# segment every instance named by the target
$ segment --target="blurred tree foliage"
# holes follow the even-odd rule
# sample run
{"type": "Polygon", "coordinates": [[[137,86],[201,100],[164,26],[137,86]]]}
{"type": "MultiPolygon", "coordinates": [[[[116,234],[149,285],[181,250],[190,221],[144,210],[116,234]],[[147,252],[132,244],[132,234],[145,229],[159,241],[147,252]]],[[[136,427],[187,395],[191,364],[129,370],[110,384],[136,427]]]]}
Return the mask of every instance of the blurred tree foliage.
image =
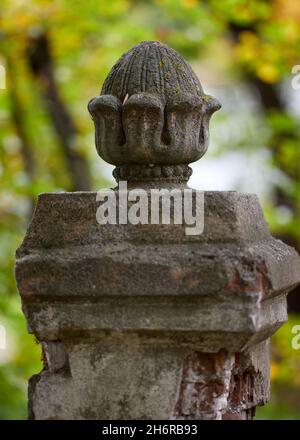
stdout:
{"type": "MultiPolygon", "coordinates": [[[[300,250],[300,151],[299,147],[300,129],[297,113],[292,112],[283,92],[285,83],[290,87],[292,66],[300,64],[300,3],[293,0],[206,0],[109,0],[0,0],[0,64],[5,65],[7,88],[0,91],[0,315],[0,324],[7,326],[8,349],[0,355],[0,418],[26,418],[26,383],[29,376],[40,369],[39,348],[27,334],[14,281],[14,253],[23,236],[34,205],[34,200],[39,192],[96,188],[105,183],[101,173],[101,161],[97,159],[93,143],[93,129],[86,107],[88,100],[99,93],[99,88],[112,65],[118,57],[132,46],[144,40],[160,40],[171,46],[192,62],[205,59],[214,67],[214,73],[230,79],[229,83],[233,89],[236,82],[246,83],[253,90],[259,104],[264,127],[268,128],[268,147],[271,154],[272,166],[284,175],[273,187],[273,198],[265,208],[273,231],[300,250]]],[[[287,325],[275,335],[272,374],[274,385],[274,404],[259,414],[274,417],[297,417],[294,400],[288,396],[300,394],[299,372],[299,353],[292,350],[290,344],[290,327],[287,325]],[[285,389],[284,400],[278,398],[285,389]]],[[[246,144],[233,145],[227,141],[226,148],[247,148],[246,144]]],[[[291,305],[295,311],[300,311],[300,301],[293,300],[291,305]]],[[[258,141],[261,135],[259,130],[256,134],[258,141]]]]}

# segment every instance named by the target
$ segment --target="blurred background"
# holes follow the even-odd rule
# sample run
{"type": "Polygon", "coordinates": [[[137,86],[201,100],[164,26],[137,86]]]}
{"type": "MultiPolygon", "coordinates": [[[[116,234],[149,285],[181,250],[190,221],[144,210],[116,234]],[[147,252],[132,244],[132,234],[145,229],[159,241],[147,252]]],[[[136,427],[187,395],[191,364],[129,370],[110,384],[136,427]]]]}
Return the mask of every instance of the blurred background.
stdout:
{"type": "MultiPolygon", "coordinates": [[[[190,182],[193,187],[201,189],[254,192],[258,194],[273,234],[300,250],[300,90],[297,83],[300,61],[300,2],[293,0],[206,0],[71,0],[1,0],[0,15],[0,327],[2,334],[6,330],[6,346],[0,344],[0,419],[27,418],[27,382],[29,377],[41,369],[41,355],[39,345],[27,333],[14,278],[14,253],[22,240],[39,192],[98,189],[113,184],[110,167],[95,154],[93,125],[87,110],[87,102],[99,93],[104,79],[117,59],[132,46],[144,40],[158,40],[171,46],[190,62],[204,87],[205,92],[213,94],[222,102],[224,108],[212,118],[210,149],[201,161],[193,165],[194,173],[190,182]]],[[[292,349],[292,327],[300,322],[300,289],[290,294],[289,303],[290,320],[272,339],[271,379],[272,383],[271,404],[257,411],[257,418],[300,419],[300,350],[292,349]]]]}

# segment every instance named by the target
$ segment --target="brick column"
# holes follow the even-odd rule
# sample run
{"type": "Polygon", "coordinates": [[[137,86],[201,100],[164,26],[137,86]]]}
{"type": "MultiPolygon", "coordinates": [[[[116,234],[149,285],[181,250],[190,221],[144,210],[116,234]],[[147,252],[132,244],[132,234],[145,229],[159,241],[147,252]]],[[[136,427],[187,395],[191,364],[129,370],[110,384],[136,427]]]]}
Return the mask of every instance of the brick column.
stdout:
{"type": "MultiPolygon", "coordinates": [[[[286,295],[300,280],[300,259],[294,250],[270,235],[256,195],[231,192],[204,192],[204,232],[199,235],[186,235],[186,224],[97,224],[96,214],[99,203],[94,192],[40,194],[33,219],[17,255],[16,276],[29,331],[35,334],[43,348],[44,370],[30,380],[29,391],[30,419],[248,419],[253,417],[256,406],[265,404],[269,398],[269,337],[287,320],[286,295]]],[[[210,115],[221,106],[215,99],[205,94],[190,66],[174,51],[156,42],[146,42],[137,46],[124,55],[114,67],[105,82],[100,96],[90,101],[89,106],[95,125],[97,150],[104,159],[116,166],[114,173],[117,182],[127,181],[128,188],[144,188],[150,204],[152,188],[184,189],[191,172],[187,164],[200,158],[208,147],[208,127],[210,115]]],[[[119,185],[114,190],[119,208],[119,185]]]]}

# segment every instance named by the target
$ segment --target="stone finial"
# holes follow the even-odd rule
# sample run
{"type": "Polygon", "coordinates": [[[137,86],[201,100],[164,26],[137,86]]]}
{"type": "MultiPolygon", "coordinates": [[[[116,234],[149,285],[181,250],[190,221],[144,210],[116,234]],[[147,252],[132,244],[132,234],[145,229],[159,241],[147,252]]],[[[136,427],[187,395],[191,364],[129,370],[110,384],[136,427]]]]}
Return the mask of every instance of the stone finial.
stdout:
{"type": "Polygon", "coordinates": [[[149,41],[140,43],[122,56],[113,67],[105,81],[100,95],[89,102],[88,109],[94,121],[96,134],[96,147],[99,154],[105,161],[116,166],[114,173],[116,180],[159,180],[163,179],[179,181],[188,180],[191,174],[188,164],[197,160],[203,156],[208,148],[209,122],[211,115],[221,107],[217,99],[205,94],[197,77],[187,62],[176,52],[164,44],[149,41]]]}
{"type": "MultiPolygon", "coordinates": [[[[186,235],[184,223],[158,221],[151,224],[120,221],[98,225],[97,218],[99,200],[97,192],[52,193],[40,195],[34,215],[23,242],[17,253],[16,277],[29,330],[42,345],[44,367],[41,373],[32,377],[29,386],[29,410],[31,419],[179,420],[248,419],[253,417],[256,406],[265,404],[269,398],[269,338],[287,319],[286,295],[300,282],[300,258],[294,250],[271,236],[256,195],[233,192],[206,192],[204,196],[204,230],[198,235],[186,235]]],[[[116,178],[134,180],[133,187],[142,181],[150,210],[152,190],[165,185],[168,178],[175,187],[188,178],[188,163],[202,156],[207,147],[209,117],[218,106],[215,100],[204,95],[199,82],[190,68],[175,52],[158,43],[142,43],[121,58],[105,82],[101,96],[91,101],[89,107],[95,121],[97,149],[104,159],[116,165],[116,178]]],[[[115,207],[118,212],[125,192],[120,185],[114,189],[115,207]]],[[[160,197],[159,213],[163,211],[164,197],[160,197]]],[[[200,191],[192,190],[196,199],[200,191]]]]}

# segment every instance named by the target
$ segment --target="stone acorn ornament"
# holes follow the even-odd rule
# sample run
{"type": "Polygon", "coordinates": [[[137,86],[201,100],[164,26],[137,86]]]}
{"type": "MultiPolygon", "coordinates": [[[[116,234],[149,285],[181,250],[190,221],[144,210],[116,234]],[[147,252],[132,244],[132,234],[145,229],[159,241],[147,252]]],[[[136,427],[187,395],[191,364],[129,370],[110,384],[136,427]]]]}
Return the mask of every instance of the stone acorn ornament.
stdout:
{"type": "Polygon", "coordinates": [[[149,41],[140,43],[122,56],[113,67],[105,81],[100,95],[89,102],[88,108],[95,125],[96,147],[99,155],[107,162],[116,166],[114,173],[116,180],[159,180],[188,181],[192,171],[188,164],[197,160],[204,155],[208,147],[210,116],[222,106],[215,98],[205,94],[197,77],[189,65],[176,51],[161,43],[149,41]]]}

